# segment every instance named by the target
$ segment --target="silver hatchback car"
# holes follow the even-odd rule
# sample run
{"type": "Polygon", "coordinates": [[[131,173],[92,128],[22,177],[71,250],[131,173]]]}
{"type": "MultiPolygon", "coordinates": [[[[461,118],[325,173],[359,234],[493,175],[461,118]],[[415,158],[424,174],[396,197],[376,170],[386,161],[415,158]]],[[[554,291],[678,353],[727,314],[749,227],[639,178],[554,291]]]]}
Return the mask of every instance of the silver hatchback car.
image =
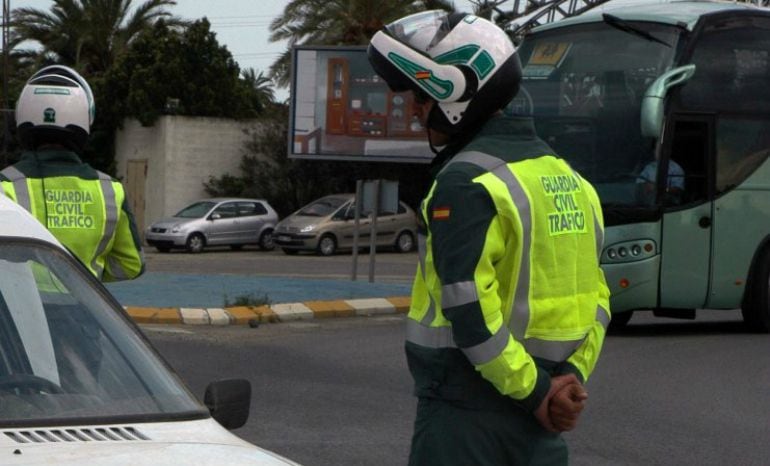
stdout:
{"type": "MultiPolygon", "coordinates": [[[[339,194],[326,196],[310,203],[279,222],[274,232],[274,241],[287,255],[295,254],[301,250],[312,251],[325,256],[334,254],[339,250],[352,250],[355,228],[354,216],[355,208],[355,194],[339,194]]],[[[408,252],[414,249],[417,236],[417,220],[415,212],[403,202],[399,202],[397,212],[380,212],[377,218],[377,246],[390,246],[401,252],[408,252]]],[[[370,245],[371,219],[363,212],[359,225],[359,245],[364,248],[370,245]]]]}
{"type": "Polygon", "coordinates": [[[159,220],[148,227],[145,232],[145,241],[162,253],[174,248],[185,248],[190,252],[197,253],[207,246],[229,246],[236,251],[247,244],[257,244],[262,250],[272,250],[274,247],[272,234],[279,217],[274,209],[263,199],[213,198],[194,202],[181,210],[173,216],[159,220]]]}

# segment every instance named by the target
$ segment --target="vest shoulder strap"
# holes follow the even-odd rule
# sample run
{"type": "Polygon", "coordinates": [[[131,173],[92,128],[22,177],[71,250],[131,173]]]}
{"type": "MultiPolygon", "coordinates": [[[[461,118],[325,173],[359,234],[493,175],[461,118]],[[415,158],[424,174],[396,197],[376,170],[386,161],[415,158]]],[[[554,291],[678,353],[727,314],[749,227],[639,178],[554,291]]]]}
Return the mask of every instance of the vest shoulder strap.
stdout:
{"type": "Polygon", "coordinates": [[[465,151],[459,153],[450,159],[438,174],[443,173],[448,167],[454,164],[463,162],[475,165],[489,172],[493,171],[500,166],[506,164],[507,162],[500,158],[478,151],[465,151]]]}
{"type": "Polygon", "coordinates": [[[15,181],[26,178],[26,175],[19,170],[13,166],[8,166],[0,172],[4,176],[10,181],[15,181]]]}

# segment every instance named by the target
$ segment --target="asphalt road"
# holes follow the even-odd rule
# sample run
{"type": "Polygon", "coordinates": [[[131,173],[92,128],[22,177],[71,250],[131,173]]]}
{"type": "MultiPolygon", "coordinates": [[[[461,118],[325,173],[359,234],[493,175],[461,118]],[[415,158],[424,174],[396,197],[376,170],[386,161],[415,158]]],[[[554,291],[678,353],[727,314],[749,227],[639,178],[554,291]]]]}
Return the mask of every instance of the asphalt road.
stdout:
{"type": "MultiPolygon", "coordinates": [[[[143,327],[149,337],[200,399],[209,380],[236,376],[249,379],[254,389],[250,421],[235,433],[250,441],[308,465],[405,465],[415,403],[403,354],[403,315],[264,325],[254,330],[246,327],[143,327]]],[[[567,435],[573,465],[766,465],[770,456],[770,350],[770,336],[744,333],[739,312],[703,312],[696,321],[657,319],[648,314],[636,314],[625,332],[608,337],[600,363],[588,385],[589,405],[577,430],[567,435]]]]}

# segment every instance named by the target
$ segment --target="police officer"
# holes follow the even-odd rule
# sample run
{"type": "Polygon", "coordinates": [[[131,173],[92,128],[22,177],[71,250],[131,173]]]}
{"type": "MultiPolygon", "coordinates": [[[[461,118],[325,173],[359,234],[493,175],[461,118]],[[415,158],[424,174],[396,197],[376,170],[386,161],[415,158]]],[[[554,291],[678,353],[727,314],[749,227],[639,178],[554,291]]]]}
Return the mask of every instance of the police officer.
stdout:
{"type": "Polygon", "coordinates": [[[535,135],[532,119],[508,116],[502,111],[517,93],[523,72],[514,46],[502,29],[477,16],[431,11],[409,16],[388,25],[373,37],[368,48],[369,61],[393,91],[413,91],[416,101],[425,101],[429,142],[442,148],[435,159],[443,164],[421,206],[420,258],[407,320],[405,353],[419,399],[410,455],[410,465],[460,465],[567,464],[567,448],[559,433],[574,428],[588,396],[583,386],[596,365],[610,317],[608,289],[599,262],[603,236],[603,220],[599,200],[593,187],[535,135]]]}
{"type": "Polygon", "coordinates": [[[0,182],[5,193],[29,211],[98,278],[104,281],[112,281],[136,278],[144,271],[144,261],[139,236],[121,183],[83,163],[78,156],[86,144],[95,111],[93,95],[87,82],[75,71],[65,66],[53,65],[41,69],[28,80],[18,100],[15,113],[18,135],[22,146],[25,150],[19,162],[0,171],[0,182]]]}

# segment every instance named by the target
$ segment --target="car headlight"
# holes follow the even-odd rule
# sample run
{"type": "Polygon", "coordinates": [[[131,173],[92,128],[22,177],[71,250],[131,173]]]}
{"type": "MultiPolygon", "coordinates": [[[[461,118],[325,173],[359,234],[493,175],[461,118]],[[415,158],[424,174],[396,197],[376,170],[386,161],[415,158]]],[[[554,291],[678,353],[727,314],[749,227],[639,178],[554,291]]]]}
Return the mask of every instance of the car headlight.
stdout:
{"type": "Polygon", "coordinates": [[[170,232],[173,233],[178,233],[183,230],[182,226],[178,225],[174,225],[171,229],[170,232]]]}
{"type": "Polygon", "coordinates": [[[302,233],[305,233],[313,231],[316,227],[316,225],[309,225],[300,229],[301,234],[302,233]]]}

